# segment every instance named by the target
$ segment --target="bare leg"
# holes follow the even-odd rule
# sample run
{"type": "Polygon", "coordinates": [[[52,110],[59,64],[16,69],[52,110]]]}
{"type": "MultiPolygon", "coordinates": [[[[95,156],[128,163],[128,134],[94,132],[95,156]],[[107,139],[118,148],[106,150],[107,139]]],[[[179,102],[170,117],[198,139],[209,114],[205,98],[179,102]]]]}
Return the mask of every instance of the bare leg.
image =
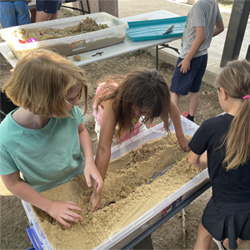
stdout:
{"type": "Polygon", "coordinates": [[[58,18],[58,11],[56,14],[52,14],[50,20],[54,20],[58,18]]]}
{"type": "Polygon", "coordinates": [[[198,235],[194,248],[194,250],[209,250],[210,248],[212,238],[213,238],[211,234],[205,229],[201,223],[200,222],[198,231],[198,235]]]}
{"type": "MultiPolygon", "coordinates": [[[[229,243],[228,238],[223,241],[223,246],[227,249],[229,249],[229,243]]],[[[237,240],[237,245],[240,246],[241,245],[243,241],[239,238],[237,240]]]]}
{"type": "Polygon", "coordinates": [[[43,11],[37,11],[36,14],[36,22],[38,22],[50,20],[50,18],[52,14],[46,13],[43,11]]]}
{"type": "Polygon", "coordinates": [[[190,92],[190,99],[189,110],[189,114],[192,116],[194,116],[198,106],[199,98],[199,92],[196,93],[190,92]]]}
{"type": "Polygon", "coordinates": [[[31,16],[31,23],[34,23],[36,19],[36,9],[32,9],[30,10],[31,16]]]}
{"type": "Polygon", "coordinates": [[[171,98],[172,101],[178,106],[179,99],[179,95],[175,94],[177,93],[170,92],[171,98]]]}
{"type": "Polygon", "coordinates": [[[37,11],[36,14],[36,22],[46,21],[51,20],[57,19],[58,17],[58,13],[54,14],[45,13],[44,11],[37,11]]]}

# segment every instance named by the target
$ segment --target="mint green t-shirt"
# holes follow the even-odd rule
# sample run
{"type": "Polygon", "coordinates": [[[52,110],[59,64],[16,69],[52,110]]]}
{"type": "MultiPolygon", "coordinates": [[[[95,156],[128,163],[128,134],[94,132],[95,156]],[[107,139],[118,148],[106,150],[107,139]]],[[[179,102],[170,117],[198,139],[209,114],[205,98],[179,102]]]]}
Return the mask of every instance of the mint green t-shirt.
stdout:
{"type": "Polygon", "coordinates": [[[37,130],[29,129],[22,127],[13,120],[11,113],[9,113],[0,125],[0,175],[7,175],[19,171],[22,173],[23,179],[37,191],[40,192],[44,191],[60,184],[68,182],[71,178],[79,174],[83,174],[84,164],[85,162],[81,150],[78,131],[78,126],[82,123],[84,116],[78,107],[75,107],[69,114],[73,117],[59,118],[51,118],[45,127],[37,130]]]}

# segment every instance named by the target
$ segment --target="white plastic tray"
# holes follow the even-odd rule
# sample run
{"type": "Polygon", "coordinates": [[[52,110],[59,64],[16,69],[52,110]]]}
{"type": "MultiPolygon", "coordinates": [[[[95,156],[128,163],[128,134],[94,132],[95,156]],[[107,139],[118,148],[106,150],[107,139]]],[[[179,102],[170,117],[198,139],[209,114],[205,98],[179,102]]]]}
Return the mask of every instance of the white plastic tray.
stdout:
{"type": "MultiPolygon", "coordinates": [[[[171,195],[167,197],[160,203],[144,214],[133,222],[105,241],[95,248],[95,250],[111,249],[120,249],[129,243],[139,235],[165,216],[176,207],[188,198],[200,188],[209,182],[208,173],[206,169],[171,195]]],[[[111,159],[118,158],[149,140],[162,137],[166,134],[163,123],[161,123],[124,142],[120,145],[113,147],[111,151],[111,159]]],[[[51,246],[42,230],[32,209],[29,203],[22,201],[24,207],[29,221],[37,236],[44,250],[52,250],[51,246]]],[[[181,118],[184,134],[193,136],[198,127],[198,125],[181,116],[181,118]]],[[[169,130],[174,131],[172,122],[169,130]]]]}

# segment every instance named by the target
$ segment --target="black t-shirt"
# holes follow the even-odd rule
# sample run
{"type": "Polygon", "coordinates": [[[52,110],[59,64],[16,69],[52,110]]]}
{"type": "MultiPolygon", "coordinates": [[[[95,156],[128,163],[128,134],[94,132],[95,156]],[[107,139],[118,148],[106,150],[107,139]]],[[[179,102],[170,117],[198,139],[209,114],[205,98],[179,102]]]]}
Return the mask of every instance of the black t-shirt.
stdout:
{"type": "Polygon", "coordinates": [[[189,144],[190,149],[196,154],[200,155],[207,150],[208,164],[208,172],[209,174],[213,192],[213,197],[218,201],[224,202],[237,203],[250,202],[250,156],[248,162],[235,169],[227,171],[226,166],[222,166],[222,163],[225,157],[225,144],[221,147],[223,140],[229,129],[231,123],[234,117],[228,114],[224,114],[204,121],[191,140],[189,144]]]}

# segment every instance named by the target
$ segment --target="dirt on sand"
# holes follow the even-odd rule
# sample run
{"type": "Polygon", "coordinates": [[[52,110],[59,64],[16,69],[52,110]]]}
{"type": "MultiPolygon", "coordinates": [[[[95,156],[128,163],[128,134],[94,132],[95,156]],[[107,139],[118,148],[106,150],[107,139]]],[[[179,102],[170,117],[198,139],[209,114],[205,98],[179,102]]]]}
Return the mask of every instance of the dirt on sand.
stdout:
{"type": "MultiPolygon", "coordinates": [[[[153,245],[155,250],[166,249],[193,249],[194,244],[196,239],[198,226],[202,216],[203,210],[211,195],[211,190],[209,189],[186,207],[184,210],[176,215],[152,233],[152,239],[153,245]]],[[[94,153],[96,152],[97,146],[96,136],[94,130],[94,120],[92,114],[92,108],[91,101],[94,96],[97,85],[101,80],[109,75],[125,75],[138,68],[144,67],[149,68],[155,68],[155,58],[144,51],[137,52],[84,66],[85,74],[90,86],[89,91],[88,111],[85,117],[84,123],[90,135],[94,153]]],[[[1,243],[0,244],[0,249],[26,249],[32,247],[32,245],[25,230],[29,225],[25,212],[19,199],[11,195],[3,195],[3,189],[1,184],[1,188],[0,195],[0,216],[1,221],[0,234],[1,243]]],[[[222,111],[218,101],[216,89],[212,86],[203,83],[200,93],[200,103],[196,114],[195,121],[199,126],[204,119],[219,115],[222,111]]],[[[0,54],[0,87],[7,80],[10,75],[10,71],[12,68],[4,58],[0,54]]],[[[159,70],[169,85],[170,85],[174,67],[165,62],[159,61],[159,70]]],[[[181,113],[188,109],[189,100],[189,96],[185,96],[180,99],[179,109],[181,113]]],[[[250,249],[250,242],[245,242],[239,249],[250,249]]],[[[212,243],[211,249],[218,249],[216,245],[212,243]]],[[[154,121],[155,124],[160,122],[160,119],[154,121]]]]}

